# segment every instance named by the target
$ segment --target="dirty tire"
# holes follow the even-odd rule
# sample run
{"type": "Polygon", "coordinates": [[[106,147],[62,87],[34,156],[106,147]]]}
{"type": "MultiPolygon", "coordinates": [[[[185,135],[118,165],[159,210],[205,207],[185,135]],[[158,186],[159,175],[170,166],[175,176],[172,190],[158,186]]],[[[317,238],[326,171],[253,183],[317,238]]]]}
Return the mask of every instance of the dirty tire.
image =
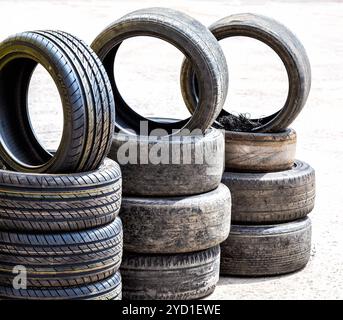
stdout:
{"type": "Polygon", "coordinates": [[[193,130],[198,129],[203,132],[210,127],[221,111],[226,97],[228,85],[228,72],[225,57],[216,39],[206,27],[191,17],[175,10],[164,8],[149,8],[135,11],[124,16],[110,25],[98,35],[91,46],[103,62],[111,81],[116,105],[116,128],[123,132],[129,133],[129,128],[139,134],[140,121],[148,121],[150,131],[159,128],[167,130],[166,134],[175,134],[183,129],[193,130]],[[199,89],[201,93],[201,98],[198,103],[191,118],[173,123],[161,123],[142,117],[131,109],[124,100],[117,87],[113,70],[116,54],[122,42],[127,39],[136,36],[149,36],[156,37],[170,43],[180,50],[191,62],[199,80],[199,89]]]}
{"type": "Polygon", "coordinates": [[[176,196],[197,194],[207,192],[217,188],[220,183],[224,167],[224,138],[222,132],[216,129],[209,129],[205,135],[180,136],[171,136],[162,138],[151,136],[150,137],[116,134],[114,136],[110,152],[108,156],[119,163],[121,167],[123,179],[123,195],[131,196],[176,196]]]}
{"type": "Polygon", "coordinates": [[[96,170],[103,161],[109,150],[114,129],[114,103],[112,89],[106,72],[97,56],[85,43],[71,35],[58,31],[36,31],[22,33],[11,37],[2,42],[0,46],[0,117],[1,121],[0,132],[2,138],[0,142],[0,156],[6,167],[15,171],[35,173],[59,173],[82,172],[96,170]],[[37,139],[32,129],[28,112],[27,103],[28,88],[31,76],[38,63],[47,70],[57,86],[63,107],[64,125],[61,142],[56,152],[52,153],[44,149],[37,139]]]}
{"type": "Polygon", "coordinates": [[[122,291],[121,278],[120,273],[118,272],[112,276],[101,281],[85,285],[66,288],[43,288],[19,289],[17,290],[12,287],[8,287],[0,286],[0,299],[21,300],[121,300],[122,291]]]}
{"type": "Polygon", "coordinates": [[[124,197],[120,213],[120,216],[123,222],[124,234],[124,250],[132,252],[143,253],[178,253],[199,251],[213,247],[224,241],[229,236],[230,226],[231,198],[229,189],[221,183],[218,188],[212,191],[199,195],[180,197],[152,198],[124,197]]]}
{"type": "Polygon", "coordinates": [[[0,285],[11,286],[16,274],[12,273],[14,266],[25,266],[27,273],[27,285],[29,288],[52,287],[61,287],[78,286],[93,282],[97,282],[113,275],[118,269],[121,263],[122,249],[122,223],[118,217],[114,222],[106,226],[79,232],[55,234],[36,234],[18,233],[0,232],[0,285]]]}
{"type": "Polygon", "coordinates": [[[288,129],[283,132],[277,133],[253,133],[243,132],[225,131],[225,171],[250,172],[273,172],[291,169],[295,161],[296,143],[296,135],[295,131],[291,129],[288,129]]]}
{"type": "Polygon", "coordinates": [[[82,230],[108,224],[116,218],[119,212],[121,201],[121,175],[119,165],[107,158],[98,170],[84,173],[66,174],[34,174],[0,170],[0,230],[4,230],[28,232],[64,232],[82,230]]]}
{"type": "Polygon", "coordinates": [[[213,292],[219,279],[220,253],[220,248],[217,246],[207,250],[193,253],[170,255],[141,255],[128,253],[124,253],[123,262],[121,268],[121,272],[123,280],[123,298],[131,300],[185,300],[198,299],[207,296],[213,292]]]}
{"type": "Polygon", "coordinates": [[[301,269],[306,266],[310,258],[311,250],[311,220],[307,217],[296,221],[273,225],[232,225],[231,231],[227,240],[221,244],[221,274],[233,276],[269,276],[290,273],[301,269]]]}
{"type": "Polygon", "coordinates": [[[313,168],[303,161],[296,160],[291,170],[271,173],[242,173],[224,172],[222,183],[229,187],[232,195],[232,221],[239,224],[274,223],[290,221],[304,217],[311,212],[314,207],[315,197],[315,172],[313,168]]]}
{"type": "MultiPolygon", "coordinates": [[[[218,41],[227,38],[237,36],[243,36],[256,39],[266,44],[276,52],[282,61],[287,71],[289,82],[289,88],[287,100],[282,108],[272,115],[259,119],[251,119],[251,123],[255,123],[252,132],[279,132],[284,130],[291,124],[301,111],[305,104],[311,87],[311,70],[309,60],[302,44],[290,30],[278,22],[270,18],[264,16],[251,14],[236,14],[224,18],[212,24],[209,28],[218,41]]],[[[189,61],[185,60],[181,69],[181,87],[184,100],[189,110],[194,112],[198,95],[197,84],[197,80],[192,69],[192,65],[189,61]]],[[[223,109],[217,119],[220,124],[220,118],[226,116],[235,117],[223,109]]]]}

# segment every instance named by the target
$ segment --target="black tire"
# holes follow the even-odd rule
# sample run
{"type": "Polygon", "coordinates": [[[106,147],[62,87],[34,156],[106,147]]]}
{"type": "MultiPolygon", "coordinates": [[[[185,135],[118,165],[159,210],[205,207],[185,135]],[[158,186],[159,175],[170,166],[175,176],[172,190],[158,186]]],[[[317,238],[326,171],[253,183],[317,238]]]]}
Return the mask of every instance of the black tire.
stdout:
{"type": "Polygon", "coordinates": [[[203,251],[193,253],[173,255],[142,255],[126,253],[124,255],[121,270],[123,281],[123,298],[131,300],[190,300],[202,298],[209,295],[214,291],[219,278],[220,252],[219,246],[203,251]]]}
{"type": "Polygon", "coordinates": [[[28,232],[65,232],[92,228],[108,224],[116,218],[119,212],[121,201],[121,175],[119,165],[107,158],[99,169],[91,172],[59,175],[21,173],[4,170],[0,170],[0,230],[28,232]]]}
{"type": "Polygon", "coordinates": [[[239,173],[225,172],[223,176],[222,183],[229,187],[232,195],[232,221],[237,224],[255,224],[274,223],[290,221],[302,218],[311,212],[314,207],[315,197],[315,172],[313,168],[303,161],[296,160],[292,169],[284,171],[271,173],[239,173]]]}
{"type": "Polygon", "coordinates": [[[14,266],[25,266],[27,274],[27,288],[80,286],[89,283],[96,282],[111,276],[117,271],[121,263],[122,251],[122,225],[121,221],[118,217],[114,222],[106,226],[79,232],[56,234],[33,234],[0,232],[0,285],[11,286],[16,276],[13,272],[14,266]]]}
{"type": "MultiPolygon", "coordinates": [[[[311,86],[311,70],[309,61],[305,50],[302,44],[292,32],[283,25],[272,19],[264,16],[251,14],[236,14],[224,18],[212,24],[209,28],[218,41],[229,37],[238,36],[244,36],[254,38],[264,43],[273,49],[280,57],[287,71],[289,82],[289,90],[287,99],[283,107],[275,113],[269,116],[259,119],[251,119],[252,128],[251,132],[279,132],[285,130],[295,119],[305,105],[311,86]]],[[[194,112],[198,95],[197,84],[197,80],[192,69],[192,65],[189,61],[185,60],[181,69],[181,83],[183,98],[189,110],[194,112]]],[[[223,109],[217,119],[218,124],[223,124],[223,119],[228,116],[231,118],[236,118],[223,109]]],[[[231,130],[236,128],[225,128],[231,130]]]]}
{"type": "Polygon", "coordinates": [[[290,273],[301,269],[306,266],[310,258],[311,252],[311,220],[308,217],[292,222],[274,225],[249,226],[241,225],[232,225],[231,231],[227,240],[221,244],[221,275],[240,276],[269,276],[290,273]]]}
{"type": "Polygon", "coordinates": [[[98,282],[93,283],[77,287],[61,288],[47,288],[17,289],[17,290],[12,287],[8,287],[0,286],[0,299],[21,300],[121,300],[122,292],[121,277],[119,271],[111,277],[98,282]]]}
{"type": "Polygon", "coordinates": [[[253,133],[243,132],[225,131],[225,171],[248,172],[273,172],[291,169],[295,161],[296,143],[296,132],[290,128],[284,131],[277,133],[253,133]]]}
{"type": "Polygon", "coordinates": [[[216,246],[225,240],[229,236],[230,226],[231,198],[229,189],[222,184],[217,189],[200,195],[181,197],[155,198],[147,198],[129,197],[123,198],[120,214],[125,232],[124,235],[124,250],[132,252],[143,253],[157,253],[161,254],[172,253],[192,252],[207,249],[216,246]]]}
{"type": "Polygon", "coordinates": [[[0,46],[0,118],[2,122],[0,129],[0,156],[6,167],[15,171],[35,173],[64,173],[89,171],[97,169],[103,161],[109,150],[114,129],[114,106],[113,95],[107,74],[93,51],[82,41],[66,33],[57,31],[37,31],[22,33],[11,37],[2,42],[0,46]],[[27,91],[31,76],[38,62],[48,71],[58,88],[62,103],[64,115],[64,126],[61,142],[54,155],[44,149],[37,139],[32,129],[27,109],[27,91]]]}
{"type": "Polygon", "coordinates": [[[157,128],[166,130],[166,134],[174,134],[182,129],[188,129],[192,131],[197,129],[203,132],[211,126],[221,110],[227,94],[228,78],[228,72],[225,58],[221,49],[213,35],[209,32],[207,28],[196,20],[180,12],[165,8],[149,8],[135,11],[124,16],[110,25],[98,35],[91,46],[104,64],[110,78],[116,104],[116,128],[125,133],[132,133],[129,128],[139,134],[140,121],[147,121],[149,128],[148,133],[157,128]],[[170,123],[161,123],[142,117],[131,109],[123,99],[117,87],[113,70],[115,56],[122,42],[127,39],[136,36],[150,36],[159,38],[170,43],[180,50],[191,61],[199,80],[199,89],[201,93],[201,98],[192,117],[178,122],[170,123]]]}
{"type": "Polygon", "coordinates": [[[224,136],[219,130],[211,129],[204,135],[180,136],[172,136],[161,138],[150,136],[149,137],[118,134],[114,135],[112,146],[108,156],[118,162],[121,167],[123,179],[123,195],[132,196],[176,196],[197,194],[207,192],[216,188],[220,183],[224,167],[224,136]]]}

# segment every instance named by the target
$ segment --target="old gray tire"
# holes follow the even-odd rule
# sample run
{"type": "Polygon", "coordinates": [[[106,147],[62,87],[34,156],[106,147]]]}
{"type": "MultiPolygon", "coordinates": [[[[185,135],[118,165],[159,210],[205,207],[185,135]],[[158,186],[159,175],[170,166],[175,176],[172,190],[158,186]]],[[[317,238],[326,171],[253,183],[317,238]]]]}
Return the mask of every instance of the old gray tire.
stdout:
{"type": "Polygon", "coordinates": [[[315,172],[313,168],[303,161],[296,160],[292,169],[280,172],[266,173],[241,173],[225,172],[223,176],[222,183],[229,187],[232,195],[232,221],[235,223],[253,223],[275,223],[295,220],[304,217],[311,212],[314,206],[315,198],[315,172]]]}
{"type": "Polygon", "coordinates": [[[229,189],[221,183],[218,188],[212,191],[198,195],[179,197],[153,198],[124,197],[120,213],[124,229],[124,250],[132,252],[143,253],[177,253],[199,251],[213,247],[224,241],[229,236],[230,226],[231,198],[229,189]]]}
{"type": "Polygon", "coordinates": [[[122,292],[121,277],[119,271],[112,276],[104,280],[85,285],[66,288],[39,288],[19,289],[15,289],[11,286],[8,287],[0,286],[0,299],[21,300],[121,300],[122,292]]]}
{"type": "MultiPolygon", "coordinates": [[[[287,100],[282,108],[272,115],[258,119],[250,119],[253,125],[252,132],[279,132],[286,129],[295,119],[305,105],[310,90],[311,82],[311,70],[309,60],[302,44],[290,30],[278,22],[270,18],[263,16],[251,14],[236,14],[224,18],[212,24],[209,28],[216,38],[220,40],[230,37],[237,36],[242,36],[254,38],[264,43],[273,49],[279,56],[286,68],[289,81],[289,88],[287,100]]],[[[185,60],[182,66],[181,73],[181,83],[183,98],[189,110],[194,112],[198,97],[197,80],[192,69],[192,65],[189,61],[185,60]]],[[[236,117],[223,110],[222,110],[217,120],[219,124],[224,116],[236,117]]]]}
{"type": "Polygon", "coordinates": [[[295,161],[296,143],[296,132],[291,129],[286,129],[285,131],[277,133],[255,133],[228,131],[225,131],[225,171],[250,172],[273,172],[291,169],[295,161]]]}
{"type": "Polygon", "coordinates": [[[93,283],[112,276],[119,268],[122,256],[122,247],[123,233],[121,220],[118,217],[114,222],[105,226],[77,232],[65,233],[37,234],[39,233],[19,233],[0,231],[0,285],[7,286],[11,286],[16,279],[15,267],[20,266],[25,267],[27,275],[27,287],[30,288],[79,286],[84,284],[93,283]]]}
{"type": "Polygon", "coordinates": [[[131,300],[189,300],[203,298],[213,292],[219,279],[220,253],[220,248],[217,246],[208,250],[192,253],[172,255],[143,255],[127,253],[124,254],[121,272],[123,279],[123,298],[131,300]]]}
{"type": "MultiPolygon", "coordinates": [[[[225,57],[216,39],[207,28],[196,20],[187,15],[173,9],[161,8],[149,8],[135,11],[124,16],[110,25],[100,33],[91,45],[102,61],[109,76],[113,89],[116,106],[116,128],[122,132],[129,133],[129,129],[133,130],[138,134],[143,135],[139,132],[140,126],[140,121],[147,121],[149,125],[149,131],[158,128],[167,130],[167,134],[175,134],[183,129],[193,130],[197,129],[203,132],[210,127],[221,111],[226,97],[228,84],[228,72],[225,57]],[[201,95],[191,118],[172,123],[161,123],[142,117],[131,109],[123,99],[117,87],[113,70],[115,57],[122,42],[127,39],[136,36],[150,36],[159,38],[170,43],[180,50],[190,61],[199,80],[199,88],[201,95]]],[[[157,109],[160,102],[156,101],[157,109]]]]}
{"type": "Polygon", "coordinates": [[[119,163],[121,167],[123,179],[123,195],[131,196],[175,196],[197,194],[207,192],[218,187],[221,179],[224,168],[224,138],[222,132],[216,129],[209,129],[205,135],[180,136],[170,136],[161,138],[153,136],[146,137],[140,136],[116,134],[113,138],[112,146],[108,156],[119,163]]]}
{"type": "Polygon", "coordinates": [[[66,232],[86,229],[108,224],[114,220],[119,212],[121,200],[121,174],[119,166],[112,160],[106,159],[99,169],[90,172],[66,174],[41,174],[16,172],[4,170],[0,170],[0,230],[5,230],[31,232],[66,232]]]}
{"type": "Polygon", "coordinates": [[[232,225],[231,231],[227,240],[221,244],[221,275],[246,276],[266,276],[290,273],[305,267],[310,258],[311,250],[311,220],[307,217],[296,221],[281,224],[269,225],[232,225]]]}

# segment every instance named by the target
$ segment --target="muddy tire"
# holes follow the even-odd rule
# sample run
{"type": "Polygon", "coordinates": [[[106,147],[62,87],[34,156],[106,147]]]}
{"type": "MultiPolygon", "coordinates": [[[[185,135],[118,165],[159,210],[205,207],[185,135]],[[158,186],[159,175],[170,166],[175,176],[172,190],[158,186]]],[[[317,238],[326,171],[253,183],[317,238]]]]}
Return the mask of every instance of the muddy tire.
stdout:
{"type": "Polygon", "coordinates": [[[1,140],[0,145],[0,156],[6,167],[15,171],[37,173],[59,173],[80,172],[96,170],[103,161],[109,150],[114,129],[114,106],[113,95],[107,75],[95,53],[82,41],[66,33],[54,31],[36,31],[18,34],[3,41],[0,46],[0,118],[3,123],[0,127],[1,140]],[[31,76],[38,62],[49,72],[59,91],[63,108],[64,120],[63,132],[60,145],[54,154],[44,149],[37,139],[32,129],[28,112],[27,103],[28,88],[31,76]]]}
{"type": "Polygon", "coordinates": [[[296,160],[292,169],[280,172],[266,173],[241,173],[225,172],[223,176],[222,183],[229,187],[232,197],[232,221],[236,224],[255,224],[274,223],[290,221],[302,218],[311,212],[314,207],[315,197],[315,172],[313,168],[303,161],[296,160]]]}
{"type": "Polygon", "coordinates": [[[25,267],[27,274],[27,286],[28,288],[81,286],[88,283],[98,282],[113,275],[119,268],[121,262],[122,252],[122,223],[118,217],[114,222],[106,226],[78,232],[56,234],[36,234],[0,232],[0,285],[7,286],[11,286],[17,275],[12,272],[16,266],[21,266],[25,267]]]}
{"type": "Polygon", "coordinates": [[[148,121],[150,131],[158,128],[166,130],[166,134],[174,134],[183,129],[193,130],[197,129],[203,132],[210,127],[219,114],[226,98],[228,83],[228,72],[225,57],[215,38],[207,28],[196,20],[180,12],[165,8],[149,8],[135,11],[124,16],[110,25],[98,35],[91,46],[101,59],[110,78],[114,94],[116,106],[116,128],[122,132],[129,133],[129,128],[139,134],[140,121],[148,121]],[[173,123],[161,123],[142,117],[131,109],[124,100],[117,87],[113,71],[115,56],[122,42],[127,39],[136,36],[148,36],[157,37],[172,44],[182,52],[191,62],[200,81],[198,85],[201,93],[201,98],[198,103],[191,118],[173,123]]]}
{"type": "Polygon", "coordinates": [[[251,133],[243,132],[225,131],[225,171],[250,172],[273,172],[291,169],[295,161],[296,143],[296,135],[295,131],[291,129],[288,129],[283,132],[277,133],[251,133]]]}
{"type": "Polygon", "coordinates": [[[33,174],[16,172],[4,170],[0,170],[0,230],[5,230],[25,232],[64,232],[81,230],[105,225],[113,221],[119,213],[121,201],[121,174],[119,166],[113,160],[107,159],[99,169],[91,172],[68,174],[33,174]]]}
{"type": "Polygon", "coordinates": [[[121,300],[122,291],[121,278],[120,273],[118,272],[111,277],[101,281],[86,285],[66,288],[48,288],[40,289],[36,288],[28,289],[15,289],[12,287],[8,287],[0,286],[0,299],[20,300],[121,300]]]}
{"type": "Polygon", "coordinates": [[[308,217],[288,223],[273,225],[232,225],[231,231],[227,240],[221,244],[221,274],[233,276],[269,276],[290,273],[301,269],[306,266],[310,258],[311,250],[311,221],[308,217]]]}
{"type": "MultiPolygon", "coordinates": [[[[280,110],[269,116],[258,119],[250,119],[253,125],[252,132],[279,132],[285,130],[291,124],[301,111],[305,104],[311,87],[311,70],[309,60],[302,44],[292,32],[283,25],[276,21],[270,18],[258,15],[250,14],[236,14],[224,18],[212,24],[209,28],[218,41],[227,38],[237,36],[243,36],[256,39],[266,44],[276,52],[282,61],[287,71],[289,82],[289,88],[287,100],[280,110]]],[[[186,104],[191,113],[195,111],[196,103],[198,97],[197,80],[192,69],[192,63],[185,59],[181,69],[181,84],[183,97],[186,104]]],[[[225,117],[235,117],[223,109],[217,119],[219,126],[221,121],[225,117]]],[[[227,128],[233,130],[234,128],[227,128]]]]}
{"type": "Polygon", "coordinates": [[[161,138],[150,136],[150,137],[116,134],[113,139],[111,150],[108,156],[118,162],[121,167],[123,179],[123,195],[130,196],[176,196],[198,194],[207,192],[216,189],[220,183],[224,167],[224,138],[222,132],[216,129],[211,129],[204,135],[182,136],[173,136],[161,138]]]}
{"type": "Polygon", "coordinates": [[[213,247],[221,243],[228,237],[230,229],[231,207],[230,190],[222,184],[218,188],[210,192],[199,195],[184,197],[152,198],[124,197],[120,213],[124,229],[124,250],[132,252],[143,253],[178,253],[199,251],[213,247]]]}
{"type": "Polygon", "coordinates": [[[214,290],[219,279],[220,250],[219,245],[215,247],[207,250],[194,253],[171,255],[142,255],[126,253],[124,254],[121,272],[123,279],[123,298],[131,300],[189,300],[202,298],[211,294],[214,290]]]}

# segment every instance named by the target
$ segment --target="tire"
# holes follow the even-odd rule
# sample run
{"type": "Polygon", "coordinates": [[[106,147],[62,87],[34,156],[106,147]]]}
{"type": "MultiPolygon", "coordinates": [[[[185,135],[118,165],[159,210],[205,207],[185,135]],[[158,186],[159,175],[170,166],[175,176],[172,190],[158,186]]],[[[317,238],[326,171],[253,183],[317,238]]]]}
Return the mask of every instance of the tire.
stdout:
{"type": "Polygon", "coordinates": [[[204,193],[216,189],[220,183],[224,167],[224,136],[219,130],[211,129],[205,135],[181,136],[174,136],[162,138],[151,136],[147,137],[118,134],[114,136],[112,146],[108,156],[118,162],[121,167],[123,179],[123,195],[130,196],[178,196],[204,193]],[[130,154],[127,156],[127,150],[130,154]]]}
{"type": "MultiPolygon", "coordinates": [[[[305,50],[302,44],[292,32],[283,25],[273,19],[263,16],[251,14],[236,14],[224,18],[212,24],[209,28],[218,41],[229,37],[238,36],[243,36],[256,39],[264,43],[273,49],[278,55],[284,64],[287,71],[289,82],[289,90],[287,99],[283,107],[275,113],[269,116],[259,119],[249,119],[252,125],[251,132],[280,132],[286,129],[291,124],[301,111],[305,104],[311,87],[311,70],[309,61],[305,50]]],[[[183,98],[189,110],[194,113],[198,94],[197,85],[197,80],[192,69],[192,64],[186,59],[181,67],[181,83],[183,98]]],[[[239,119],[223,109],[217,119],[218,124],[223,126],[225,117],[236,118],[239,124],[239,119]]],[[[236,128],[225,128],[230,131],[236,128]]]]}
{"type": "Polygon", "coordinates": [[[221,244],[221,275],[238,276],[269,276],[290,273],[301,269],[306,266],[310,258],[311,250],[311,219],[306,218],[284,224],[252,226],[240,225],[233,225],[231,231],[230,235],[226,241],[221,244]]]}
{"type": "Polygon", "coordinates": [[[90,172],[60,175],[48,174],[31,174],[0,170],[0,230],[4,230],[35,233],[64,232],[74,231],[98,227],[112,222],[118,215],[121,202],[121,175],[119,165],[107,158],[98,170],[90,172]]]}
{"type": "Polygon", "coordinates": [[[82,286],[86,284],[100,281],[113,275],[118,269],[121,263],[122,251],[122,225],[121,221],[118,217],[114,222],[106,226],[94,229],[79,232],[56,234],[33,234],[0,232],[0,267],[1,271],[0,278],[0,285],[7,286],[11,286],[16,276],[13,272],[15,266],[22,266],[26,268],[27,276],[27,288],[82,286]]]}
{"type": "Polygon", "coordinates": [[[191,252],[207,249],[215,246],[221,243],[228,237],[230,229],[230,220],[231,198],[229,189],[225,186],[221,184],[218,188],[210,192],[199,195],[184,197],[152,198],[145,198],[131,197],[124,198],[120,214],[125,232],[124,235],[124,250],[139,253],[156,253],[161,254],[191,252]]]}
{"type": "Polygon", "coordinates": [[[37,288],[29,289],[19,289],[17,290],[12,287],[8,287],[0,286],[0,299],[7,299],[16,300],[20,299],[29,300],[121,300],[122,289],[120,272],[117,272],[111,277],[98,282],[77,287],[61,288],[45,288],[41,289],[37,288]]]}
{"type": "Polygon", "coordinates": [[[111,81],[116,107],[116,128],[121,132],[132,135],[132,130],[139,135],[144,135],[140,132],[140,122],[145,120],[148,124],[148,136],[153,129],[161,129],[166,130],[160,135],[176,134],[185,129],[192,131],[197,130],[204,132],[210,127],[221,111],[227,94],[228,78],[228,72],[225,57],[217,41],[207,28],[196,20],[180,12],[165,8],[149,8],[135,11],[124,16],[110,25],[98,35],[91,46],[103,62],[111,81]],[[116,54],[122,42],[127,39],[136,36],[150,36],[159,38],[172,44],[188,57],[193,65],[201,82],[199,84],[202,95],[196,109],[191,118],[173,123],[160,123],[143,117],[132,110],[123,99],[117,87],[113,70],[116,54]]]}
{"type": "Polygon", "coordinates": [[[123,298],[131,300],[190,300],[202,298],[209,295],[214,291],[219,278],[220,250],[219,246],[203,251],[193,253],[173,255],[142,255],[125,253],[123,259],[121,270],[123,281],[123,298]]]}
{"type": "Polygon", "coordinates": [[[295,161],[296,143],[296,133],[293,129],[288,129],[279,133],[251,133],[243,132],[225,131],[225,171],[246,172],[273,172],[291,169],[295,161]]]}
{"type": "Polygon", "coordinates": [[[296,160],[292,169],[284,171],[272,173],[239,173],[225,172],[223,176],[222,183],[229,187],[232,195],[232,221],[236,224],[257,224],[274,223],[290,221],[302,218],[312,211],[314,207],[315,197],[315,170],[306,163],[296,160]]]}
{"type": "Polygon", "coordinates": [[[0,111],[0,117],[3,123],[0,127],[0,133],[2,138],[0,142],[0,156],[6,167],[15,171],[34,173],[59,173],[82,172],[96,170],[103,161],[109,150],[114,129],[114,106],[113,95],[108,77],[95,53],[83,42],[67,33],[56,31],[37,31],[22,33],[11,37],[1,43],[0,48],[0,103],[2,107],[0,111]],[[54,81],[59,91],[63,108],[64,118],[64,127],[60,145],[54,154],[44,149],[37,139],[32,129],[27,109],[27,101],[28,87],[32,73],[39,62],[49,73],[54,81]]]}

